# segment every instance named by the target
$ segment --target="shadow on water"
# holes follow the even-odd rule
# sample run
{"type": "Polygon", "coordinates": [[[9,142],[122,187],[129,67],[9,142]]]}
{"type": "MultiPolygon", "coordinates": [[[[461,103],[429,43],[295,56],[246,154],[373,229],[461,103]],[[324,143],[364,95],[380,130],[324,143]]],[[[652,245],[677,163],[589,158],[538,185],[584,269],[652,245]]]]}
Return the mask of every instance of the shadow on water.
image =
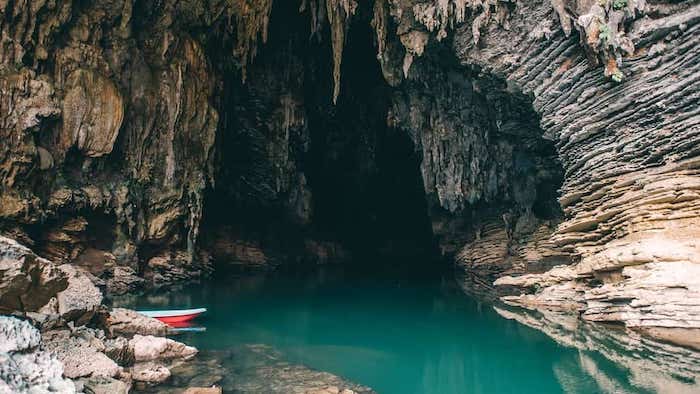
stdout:
{"type": "MultiPolygon", "coordinates": [[[[250,373],[249,357],[230,357],[250,345],[269,347],[285,365],[303,365],[313,370],[326,371],[357,383],[371,387],[379,393],[488,393],[699,392],[700,356],[688,350],[629,336],[623,332],[583,323],[571,316],[506,309],[464,295],[450,271],[396,265],[378,269],[368,265],[353,268],[331,267],[302,271],[280,271],[264,274],[220,274],[208,283],[116,301],[128,307],[209,307],[209,313],[199,322],[207,328],[205,332],[183,334],[180,339],[203,350],[200,358],[211,364],[200,372],[212,371],[213,359],[218,359],[218,383],[230,392],[256,392],[254,380],[285,380],[278,375],[250,373]]],[[[265,385],[266,392],[285,392],[289,387],[276,391],[265,385]]],[[[192,381],[180,379],[178,385],[191,385],[192,381]]]]}

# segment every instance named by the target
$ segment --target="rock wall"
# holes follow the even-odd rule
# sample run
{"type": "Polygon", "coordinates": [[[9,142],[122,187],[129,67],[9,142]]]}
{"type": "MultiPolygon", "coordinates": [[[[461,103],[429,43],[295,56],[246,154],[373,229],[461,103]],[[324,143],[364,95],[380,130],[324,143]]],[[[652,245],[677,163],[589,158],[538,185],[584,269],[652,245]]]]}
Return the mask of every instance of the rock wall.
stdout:
{"type": "Polygon", "coordinates": [[[88,3],[19,1],[2,4],[3,56],[0,56],[3,122],[0,133],[3,140],[0,210],[3,232],[35,247],[42,255],[65,263],[82,257],[89,246],[99,245],[88,257],[97,265],[101,261],[116,262],[125,276],[138,272],[158,282],[164,275],[149,275],[151,258],[167,258],[183,271],[206,272],[206,259],[195,258],[195,243],[202,214],[203,190],[212,177],[211,163],[219,116],[213,104],[217,80],[203,49],[202,40],[193,36],[193,29],[213,25],[211,13],[222,12],[223,3],[210,10],[193,10],[173,2],[157,7],[151,2],[101,1],[88,3]]]}
{"type": "Polygon", "coordinates": [[[562,308],[580,313],[585,320],[620,323],[673,342],[694,341],[698,334],[698,258],[694,240],[699,215],[696,189],[698,136],[698,23],[700,12],[697,2],[631,1],[537,1],[525,2],[392,1],[376,3],[374,20],[379,44],[378,56],[387,80],[400,93],[391,114],[399,126],[409,132],[423,154],[422,175],[431,210],[434,232],[441,240],[444,251],[457,251],[457,262],[465,270],[465,288],[503,295],[506,303],[532,308],[562,308]],[[550,207],[544,215],[540,207],[557,198],[561,211],[550,207]]]}
{"type": "Polygon", "coordinates": [[[700,276],[696,238],[700,205],[698,197],[698,24],[700,9],[696,1],[473,1],[379,0],[372,2],[306,0],[299,5],[265,0],[60,2],[13,1],[1,4],[0,89],[0,230],[56,262],[81,264],[113,290],[124,291],[147,282],[157,285],[198,277],[211,271],[207,249],[254,265],[310,254],[319,263],[345,254],[339,240],[355,236],[354,245],[429,221],[443,253],[455,256],[472,291],[503,295],[508,304],[579,311],[586,320],[616,322],[671,340],[696,335],[700,324],[700,276]],[[219,217],[228,226],[210,233],[224,236],[200,237],[204,222],[219,217]],[[402,226],[406,211],[422,215],[410,226],[402,226]],[[417,192],[410,178],[417,176],[423,184],[417,192]]]}
{"type": "MultiPolygon", "coordinates": [[[[462,64],[477,67],[484,73],[502,78],[514,89],[531,97],[534,110],[540,115],[543,134],[554,141],[565,175],[559,198],[565,218],[549,238],[550,245],[575,257],[576,264],[557,267],[542,274],[504,277],[496,281],[496,285],[521,287],[526,294],[504,298],[508,303],[531,307],[575,309],[585,320],[619,322],[665,339],[681,342],[698,335],[698,257],[693,238],[697,231],[700,203],[696,190],[697,162],[694,158],[699,144],[697,71],[699,9],[697,3],[629,2],[625,21],[618,21],[613,37],[631,40],[635,48],[616,61],[625,77],[622,83],[606,78],[585,55],[576,39],[553,25],[550,5],[544,2],[518,3],[518,12],[510,17],[508,30],[492,25],[483,33],[477,46],[473,30],[463,27],[455,31],[452,47],[462,64]],[[644,15],[632,8],[644,5],[644,15]]],[[[593,13],[598,6],[578,1],[579,9],[568,7],[561,17],[576,25],[586,27],[588,6],[593,13]]],[[[593,36],[579,37],[603,46],[607,37],[602,31],[593,36]]],[[[612,8],[606,11],[611,19],[617,13],[612,8]]]]}

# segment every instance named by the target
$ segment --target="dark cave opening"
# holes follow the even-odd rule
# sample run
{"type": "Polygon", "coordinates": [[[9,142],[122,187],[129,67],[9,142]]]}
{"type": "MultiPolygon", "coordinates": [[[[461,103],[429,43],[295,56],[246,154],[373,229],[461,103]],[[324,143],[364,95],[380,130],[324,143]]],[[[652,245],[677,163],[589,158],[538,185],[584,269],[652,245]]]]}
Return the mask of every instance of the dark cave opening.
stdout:
{"type": "Polygon", "coordinates": [[[217,168],[214,187],[207,191],[200,243],[218,260],[239,261],[244,265],[274,265],[291,262],[304,263],[340,262],[352,258],[354,263],[382,256],[386,261],[402,258],[434,260],[438,255],[431,230],[420,171],[420,154],[404,131],[387,127],[387,116],[391,93],[376,59],[373,31],[366,19],[372,15],[357,15],[349,31],[343,57],[341,88],[336,106],[332,102],[332,60],[330,43],[311,38],[307,19],[284,17],[298,10],[288,4],[274,3],[271,20],[285,18],[286,23],[271,24],[267,43],[260,49],[244,83],[234,67],[225,68],[220,130],[217,136],[217,168]]]}
{"type": "Polygon", "coordinates": [[[553,228],[562,216],[557,199],[563,176],[553,143],[544,139],[531,99],[510,89],[504,81],[458,64],[439,44],[414,61],[412,74],[399,87],[387,84],[378,59],[369,7],[359,7],[350,25],[344,49],[338,101],[332,104],[333,66],[331,43],[312,36],[307,16],[300,16],[297,8],[287,3],[274,3],[270,22],[284,18],[285,23],[270,23],[268,39],[247,69],[246,81],[241,79],[241,65],[230,59],[220,47],[208,48],[212,62],[221,74],[220,125],[217,137],[214,184],[206,193],[199,247],[210,252],[215,260],[243,266],[263,267],[294,263],[333,263],[353,259],[353,263],[385,261],[387,265],[444,262],[494,226],[505,227],[508,259],[517,251],[518,237],[526,237],[544,223],[553,228]],[[451,183],[457,184],[461,207],[452,210],[450,197],[438,196],[438,189],[450,188],[451,183]]]}

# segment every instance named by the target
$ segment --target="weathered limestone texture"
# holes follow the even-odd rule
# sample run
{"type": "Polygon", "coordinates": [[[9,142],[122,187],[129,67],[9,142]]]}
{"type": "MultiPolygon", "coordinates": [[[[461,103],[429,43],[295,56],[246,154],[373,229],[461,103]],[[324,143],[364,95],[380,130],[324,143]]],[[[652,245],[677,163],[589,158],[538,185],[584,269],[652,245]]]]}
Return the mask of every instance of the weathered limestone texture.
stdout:
{"type": "MultiPolygon", "coordinates": [[[[700,6],[694,2],[667,3],[630,1],[626,22],[618,22],[635,49],[626,52],[620,70],[626,76],[622,83],[605,80],[586,58],[575,41],[551,24],[551,6],[544,2],[518,3],[518,13],[511,15],[508,30],[492,26],[481,33],[480,46],[475,45],[472,29],[459,28],[455,31],[453,48],[461,64],[480,67],[481,73],[502,78],[509,87],[532,98],[532,106],[541,118],[540,124],[544,136],[554,141],[565,174],[559,198],[565,216],[549,239],[557,250],[575,255],[576,264],[558,267],[539,275],[509,276],[497,280],[495,284],[522,287],[526,295],[504,297],[508,303],[531,307],[560,307],[578,310],[586,320],[618,322],[676,342],[696,341],[700,328],[698,292],[700,258],[695,240],[700,219],[700,195],[697,191],[698,162],[695,157],[700,147],[700,129],[698,75],[700,6]],[[682,329],[683,336],[664,329],[682,329]],[[543,36],[532,32],[551,30],[543,36]]],[[[577,26],[589,16],[567,6],[560,18],[570,17],[577,26]]],[[[601,33],[586,31],[588,42],[605,40],[601,33]]],[[[608,11],[608,18],[620,17],[615,12],[608,11]]]]}
{"type": "Polygon", "coordinates": [[[65,378],[63,366],[54,355],[40,348],[41,337],[39,331],[27,322],[12,317],[0,316],[0,392],[7,393],[19,393],[23,392],[42,393],[58,392],[68,394],[77,392],[75,385],[71,380],[65,378]]]}
{"type": "MultiPolygon", "coordinates": [[[[232,256],[239,263],[270,267],[281,261],[324,263],[346,260],[345,246],[338,241],[358,234],[399,232],[401,226],[379,226],[379,217],[416,190],[392,188],[400,158],[416,166],[423,187],[408,211],[419,212],[444,254],[451,255],[465,272],[465,288],[529,308],[557,308],[578,312],[586,320],[619,323],[669,341],[695,343],[700,325],[698,230],[700,223],[700,105],[700,4],[693,0],[557,0],[509,1],[410,0],[273,2],[269,0],[157,1],[105,0],[89,1],[6,1],[0,7],[0,232],[56,263],[80,265],[110,292],[126,292],[143,285],[161,286],[202,277],[213,270],[211,255],[232,256]],[[399,152],[400,141],[411,145],[399,152]]],[[[27,257],[19,268],[9,267],[0,288],[0,307],[34,312],[70,283],[44,270],[41,258],[27,257]],[[41,271],[45,281],[36,302],[18,294],[28,289],[27,270],[41,271]]],[[[91,306],[70,307],[65,293],[49,309],[66,319],[88,320],[94,313],[91,306]]],[[[375,249],[401,250],[393,238],[375,249]]],[[[394,224],[411,215],[400,212],[384,221],[394,224]]],[[[365,245],[370,237],[355,236],[354,245],[365,245]]]]}

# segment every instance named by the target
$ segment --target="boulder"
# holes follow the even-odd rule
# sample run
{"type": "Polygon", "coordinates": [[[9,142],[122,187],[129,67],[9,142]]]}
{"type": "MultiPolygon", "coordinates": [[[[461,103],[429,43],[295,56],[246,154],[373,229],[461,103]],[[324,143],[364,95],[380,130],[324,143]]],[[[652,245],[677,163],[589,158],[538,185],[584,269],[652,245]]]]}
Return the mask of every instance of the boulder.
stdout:
{"type": "Polygon", "coordinates": [[[83,385],[83,391],[87,394],[128,394],[130,388],[129,384],[121,380],[104,377],[90,377],[92,378],[82,379],[81,382],[83,385]]]}
{"type": "Polygon", "coordinates": [[[168,338],[149,336],[136,335],[129,341],[134,351],[135,362],[141,361],[164,360],[179,358],[190,358],[197,354],[197,349],[186,345],[168,338]]]}
{"type": "Polygon", "coordinates": [[[35,348],[40,344],[41,338],[39,332],[26,321],[22,321],[12,317],[0,316],[0,353],[11,353],[20,352],[35,348]]]}
{"type": "Polygon", "coordinates": [[[85,272],[80,269],[70,265],[65,264],[58,267],[68,276],[68,287],[57,295],[58,305],[58,313],[65,321],[75,321],[76,325],[81,325],[86,323],[92,318],[99,307],[102,303],[103,297],[101,292],[93,283],[89,276],[85,272]]]}
{"type": "Polygon", "coordinates": [[[60,291],[64,290],[67,286],[67,275],[47,260],[39,257],[29,249],[21,245],[12,239],[0,236],[0,312],[25,311],[35,311],[43,306],[60,291]]]}
{"type": "Polygon", "coordinates": [[[108,357],[120,365],[125,366],[132,365],[134,362],[134,352],[127,339],[123,337],[117,337],[113,339],[107,339],[103,342],[105,347],[104,352],[108,357]]]}
{"type": "Polygon", "coordinates": [[[52,392],[67,393],[75,393],[76,389],[73,382],[63,377],[63,365],[50,353],[39,349],[41,337],[38,331],[27,322],[12,317],[0,316],[0,393],[10,393],[25,392],[31,389],[31,393],[47,393],[52,392]]]}
{"type": "Polygon", "coordinates": [[[103,339],[104,335],[101,331],[85,328],[81,328],[73,332],[66,330],[47,331],[43,336],[45,347],[55,355],[63,363],[65,376],[70,378],[93,377],[115,377],[121,372],[121,368],[104,353],[106,349],[103,339]]]}
{"type": "Polygon", "coordinates": [[[143,363],[139,363],[134,366],[131,371],[131,376],[134,381],[149,383],[161,383],[168,379],[171,375],[170,370],[166,367],[164,365],[152,362],[147,362],[143,363]]]}
{"type": "Polygon", "coordinates": [[[120,335],[131,336],[136,334],[143,335],[165,336],[169,330],[168,326],[164,323],[156,319],[140,314],[135,311],[123,308],[114,308],[102,317],[102,323],[105,329],[110,336],[118,336],[120,335]]]}

